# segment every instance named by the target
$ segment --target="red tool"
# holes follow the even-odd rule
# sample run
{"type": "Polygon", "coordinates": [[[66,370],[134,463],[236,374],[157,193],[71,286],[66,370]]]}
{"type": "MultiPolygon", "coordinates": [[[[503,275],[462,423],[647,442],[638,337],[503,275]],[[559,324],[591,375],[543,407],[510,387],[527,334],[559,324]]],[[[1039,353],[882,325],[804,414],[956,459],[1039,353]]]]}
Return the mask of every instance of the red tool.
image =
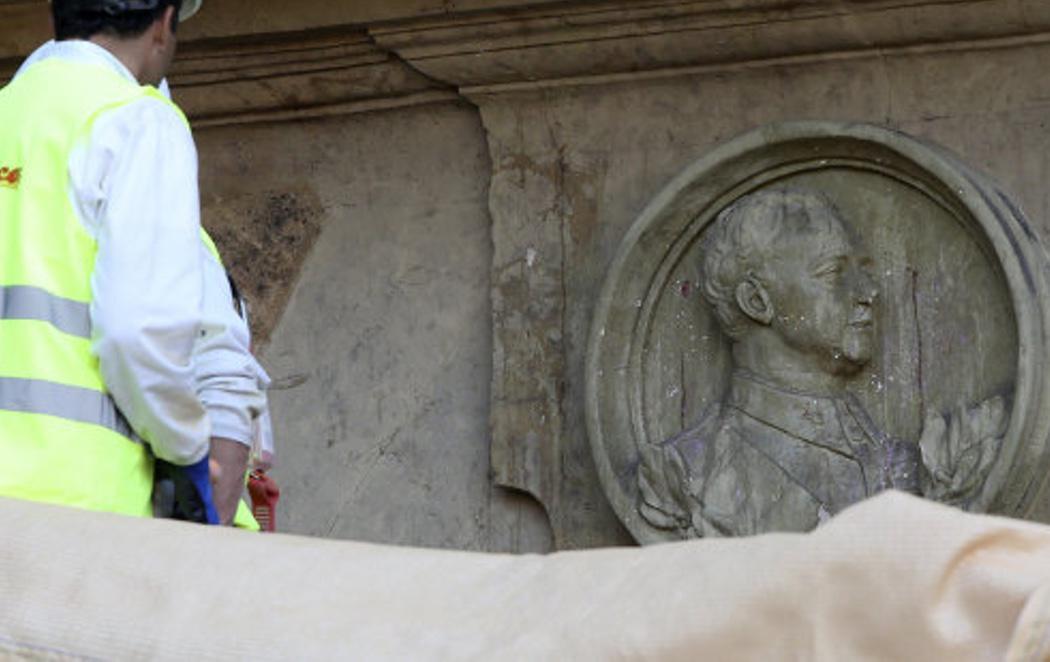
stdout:
{"type": "Polygon", "coordinates": [[[276,506],[280,496],[280,491],[275,481],[262,470],[255,470],[250,473],[247,486],[252,505],[252,513],[263,532],[275,532],[275,526],[276,506]]]}

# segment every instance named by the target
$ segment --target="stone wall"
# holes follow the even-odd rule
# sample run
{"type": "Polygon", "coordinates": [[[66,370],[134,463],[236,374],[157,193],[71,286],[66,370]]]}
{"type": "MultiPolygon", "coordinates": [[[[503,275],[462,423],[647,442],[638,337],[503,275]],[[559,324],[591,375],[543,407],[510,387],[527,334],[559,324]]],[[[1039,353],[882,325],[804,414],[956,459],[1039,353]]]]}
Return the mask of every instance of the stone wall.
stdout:
{"type": "MultiPolygon", "coordinates": [[[[1049,240],[1050,86],[1040,67],[1050,52],[1050,5],[1040,0],[839,0],[496,2],[305,3],[296,11],[266,0],[247,19],[234,13],[243,3],[208,3],[196,23],[186,24],[182,57],[172,77],[175,93],[199,126],[205,217],[257,304],[263,359],[277,380],[273,400],[283,457],[278,476],[285,488],[284,515],[289,531],[423,545],[519,551],[631,543],[601,492],[588,445],[583,416],[583,359],[590,318],[605,271],[631,221],[667,181],[718,143],[757,126],[778,120],[815,119],[876,122],[940,143],[994,178],[1020,203],[1044,240],[1049,240]]],[[[0,20],[17,28],[0,36],[0,77],[39,36],[41,2],[0,3],[0,20]]]]}
{"type": "MultiPolygon", "coordinates": [[[[236,268],[253,289],[296,283],[288,304],[264,347],[263,360],[276,382],[271,397],[281,451],[277,477],[284,492],[281,528],[305,534],[407,544],[498,551],[547,549],[550,543],[541,511],[528,500],[494,487],[488,478],[487,417],[491,352],[488,289],[491,244],[486,206],[488,158],[477,114],[467,105],[446,105],[250,127],[227,126],[199,132],[205,221],[225,232],[216,239],[234,247],[248,243],[260,224],[273,234],[280,224],[317,218],[318,235],[299,275],[291,271],[262,272],[254,255],[236,268]]],[[[290,247],[278,239],[260,251],[262,258],[290,247]]]]}
{"type": "Polygon", "coordinates": [[[494,165],[491,199],[496,252],[493,280],[498,357],[493,414],[499,475],[509,484],[527,486],[549,505],[556,537],[567,544],[610,544],[620,542],[613,520],[605,515],[604,494],[594,480],[583,411],[583,366],[591,316],[606,268],[633,220],[669,180],[704,153],[730,137],[769,122],[790,119],[824,119],[875,122],[941,143],[996,179],[1022,206],[1046,243],[1050,235],[1047,217],[1050,140],[1046,86],[1038,73],[1040,59],[1050,55],[1050,44],[1020,43],[939,51],[885,51],[861,57],[822,57],[803,64],[779,61],[714,69],[682,75],[520,92],[480,100],[494,165]],[[536,297],[548,303],[540,310],[536,297]]]}

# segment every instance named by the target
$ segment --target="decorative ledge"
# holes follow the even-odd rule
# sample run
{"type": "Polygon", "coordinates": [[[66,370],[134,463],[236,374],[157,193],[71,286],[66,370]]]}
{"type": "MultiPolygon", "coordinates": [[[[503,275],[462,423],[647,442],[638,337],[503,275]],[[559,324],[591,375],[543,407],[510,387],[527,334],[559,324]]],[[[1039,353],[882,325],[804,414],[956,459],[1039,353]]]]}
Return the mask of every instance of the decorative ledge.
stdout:
{"type": "MultiPolygon", "coordinates": [[[[364,29],[346,29],[255,36],[244,39],[229,39],[189,42],[182,47],[169,78],[175,99],[198,127],[296,119],[351,113],[458,100],[458,94],[448,86],[433,81],[399,60],[396,56],[377,48],[364,29]]],[[[8,81],[21,61],[21,57],[0,60],[0,86],[8,81]]]]}
{"type": "Polygon", "coordinates": [[[432,78],[455,85],[465,93],[494,92],[524,86],[539,86],[687,68],[729,65],[794,57],[1044,35],[1050,32],[1050,4],[1044,0],[748,0],[698,0],[674,2],[666,0],[604,1],[396,22],[368,27],[379,47],[396,53],[405,61],[432,78]]]}
{"type": "MultiPolygon", "coordinates": [[[[445,102],[523,89],[614,82],[703,71],[848,57],[873,57],[901,51],[1014,47],[1050,41],[1050,1],[1037,0],[582,0],[575,2],[545,2],[506,9],[507,0],[488,5],[502,8],[380,22],[367,25],[192,40],[184,43],[171,78],[174,95],[198,126],[287,120],[445,102]]],[[[0,3],[5,33],[0,42],[0,85],[12,74],[21,58],[11,56],[38,28],[40,2],[33,0],[0,3]]]]}
{"type": "Polygon", "coordinates": [[[374,110],[458,99],[454,91],[423,76],[392,55],[377,48],[363,30],[346,30],[324,33],[305,33],[262,37],[239,43],[227,40],[191,43],[182,51],[170,78],[174,95],[197,126],[272,121],[374,110]]]}

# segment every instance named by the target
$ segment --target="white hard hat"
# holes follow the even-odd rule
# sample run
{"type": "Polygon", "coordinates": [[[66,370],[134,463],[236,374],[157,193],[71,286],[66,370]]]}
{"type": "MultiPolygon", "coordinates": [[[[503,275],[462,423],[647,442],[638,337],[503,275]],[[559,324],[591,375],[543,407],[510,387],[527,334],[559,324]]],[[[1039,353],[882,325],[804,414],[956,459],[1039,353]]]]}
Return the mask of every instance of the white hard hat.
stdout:
{"type": "Polygon", "coordinates": [[[183,0],[179,16],[180,22],[185,21],[193,16],[200,9],[203,0],[183,0]]]}

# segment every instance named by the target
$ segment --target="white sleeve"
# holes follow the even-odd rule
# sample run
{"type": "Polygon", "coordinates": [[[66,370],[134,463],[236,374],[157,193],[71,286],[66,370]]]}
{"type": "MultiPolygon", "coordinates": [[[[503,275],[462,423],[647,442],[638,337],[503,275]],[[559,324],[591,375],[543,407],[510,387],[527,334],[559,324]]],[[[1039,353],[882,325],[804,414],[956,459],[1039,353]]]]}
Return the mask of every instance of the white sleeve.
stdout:
{"type": "Polygon", "coordinates": [[[256,422],[256,428],[255,433],[258,446],[256,450],[256,461],[260,468],[269,469],[276,463],[276,452],[269,403],[267,402],[267,409],[259,418],[256,422]]]}
{"type": "Polygon", "coordinates": [[[210,419],[212,436],[227,438],[251,446],[253,434],[253,421],[265,411],[267,402],[265,392],[269,379],[250,351],[250,336],[247,324],[237,313],[233,304],[233,295],[224,269],[201,243],[204,283],[203,328],[195,349],[195,365],[198,393],[210,419]]]}
{"type": "Polygon", "coordinates": [[[98,249],[92,281],[92,341],[106,387],[136,433],[148,443],[157,457],[181,465],[197,463],[208,453],[209,421],[197,395],[192,353],[201,326],[202,284],[196,149],[188,128],[172,109],[158,100],[145,99],[106,113],[98,119],[85,146],[73,152],[70,162],[71,186],[81,219],[97,239],[98,249]]]}

